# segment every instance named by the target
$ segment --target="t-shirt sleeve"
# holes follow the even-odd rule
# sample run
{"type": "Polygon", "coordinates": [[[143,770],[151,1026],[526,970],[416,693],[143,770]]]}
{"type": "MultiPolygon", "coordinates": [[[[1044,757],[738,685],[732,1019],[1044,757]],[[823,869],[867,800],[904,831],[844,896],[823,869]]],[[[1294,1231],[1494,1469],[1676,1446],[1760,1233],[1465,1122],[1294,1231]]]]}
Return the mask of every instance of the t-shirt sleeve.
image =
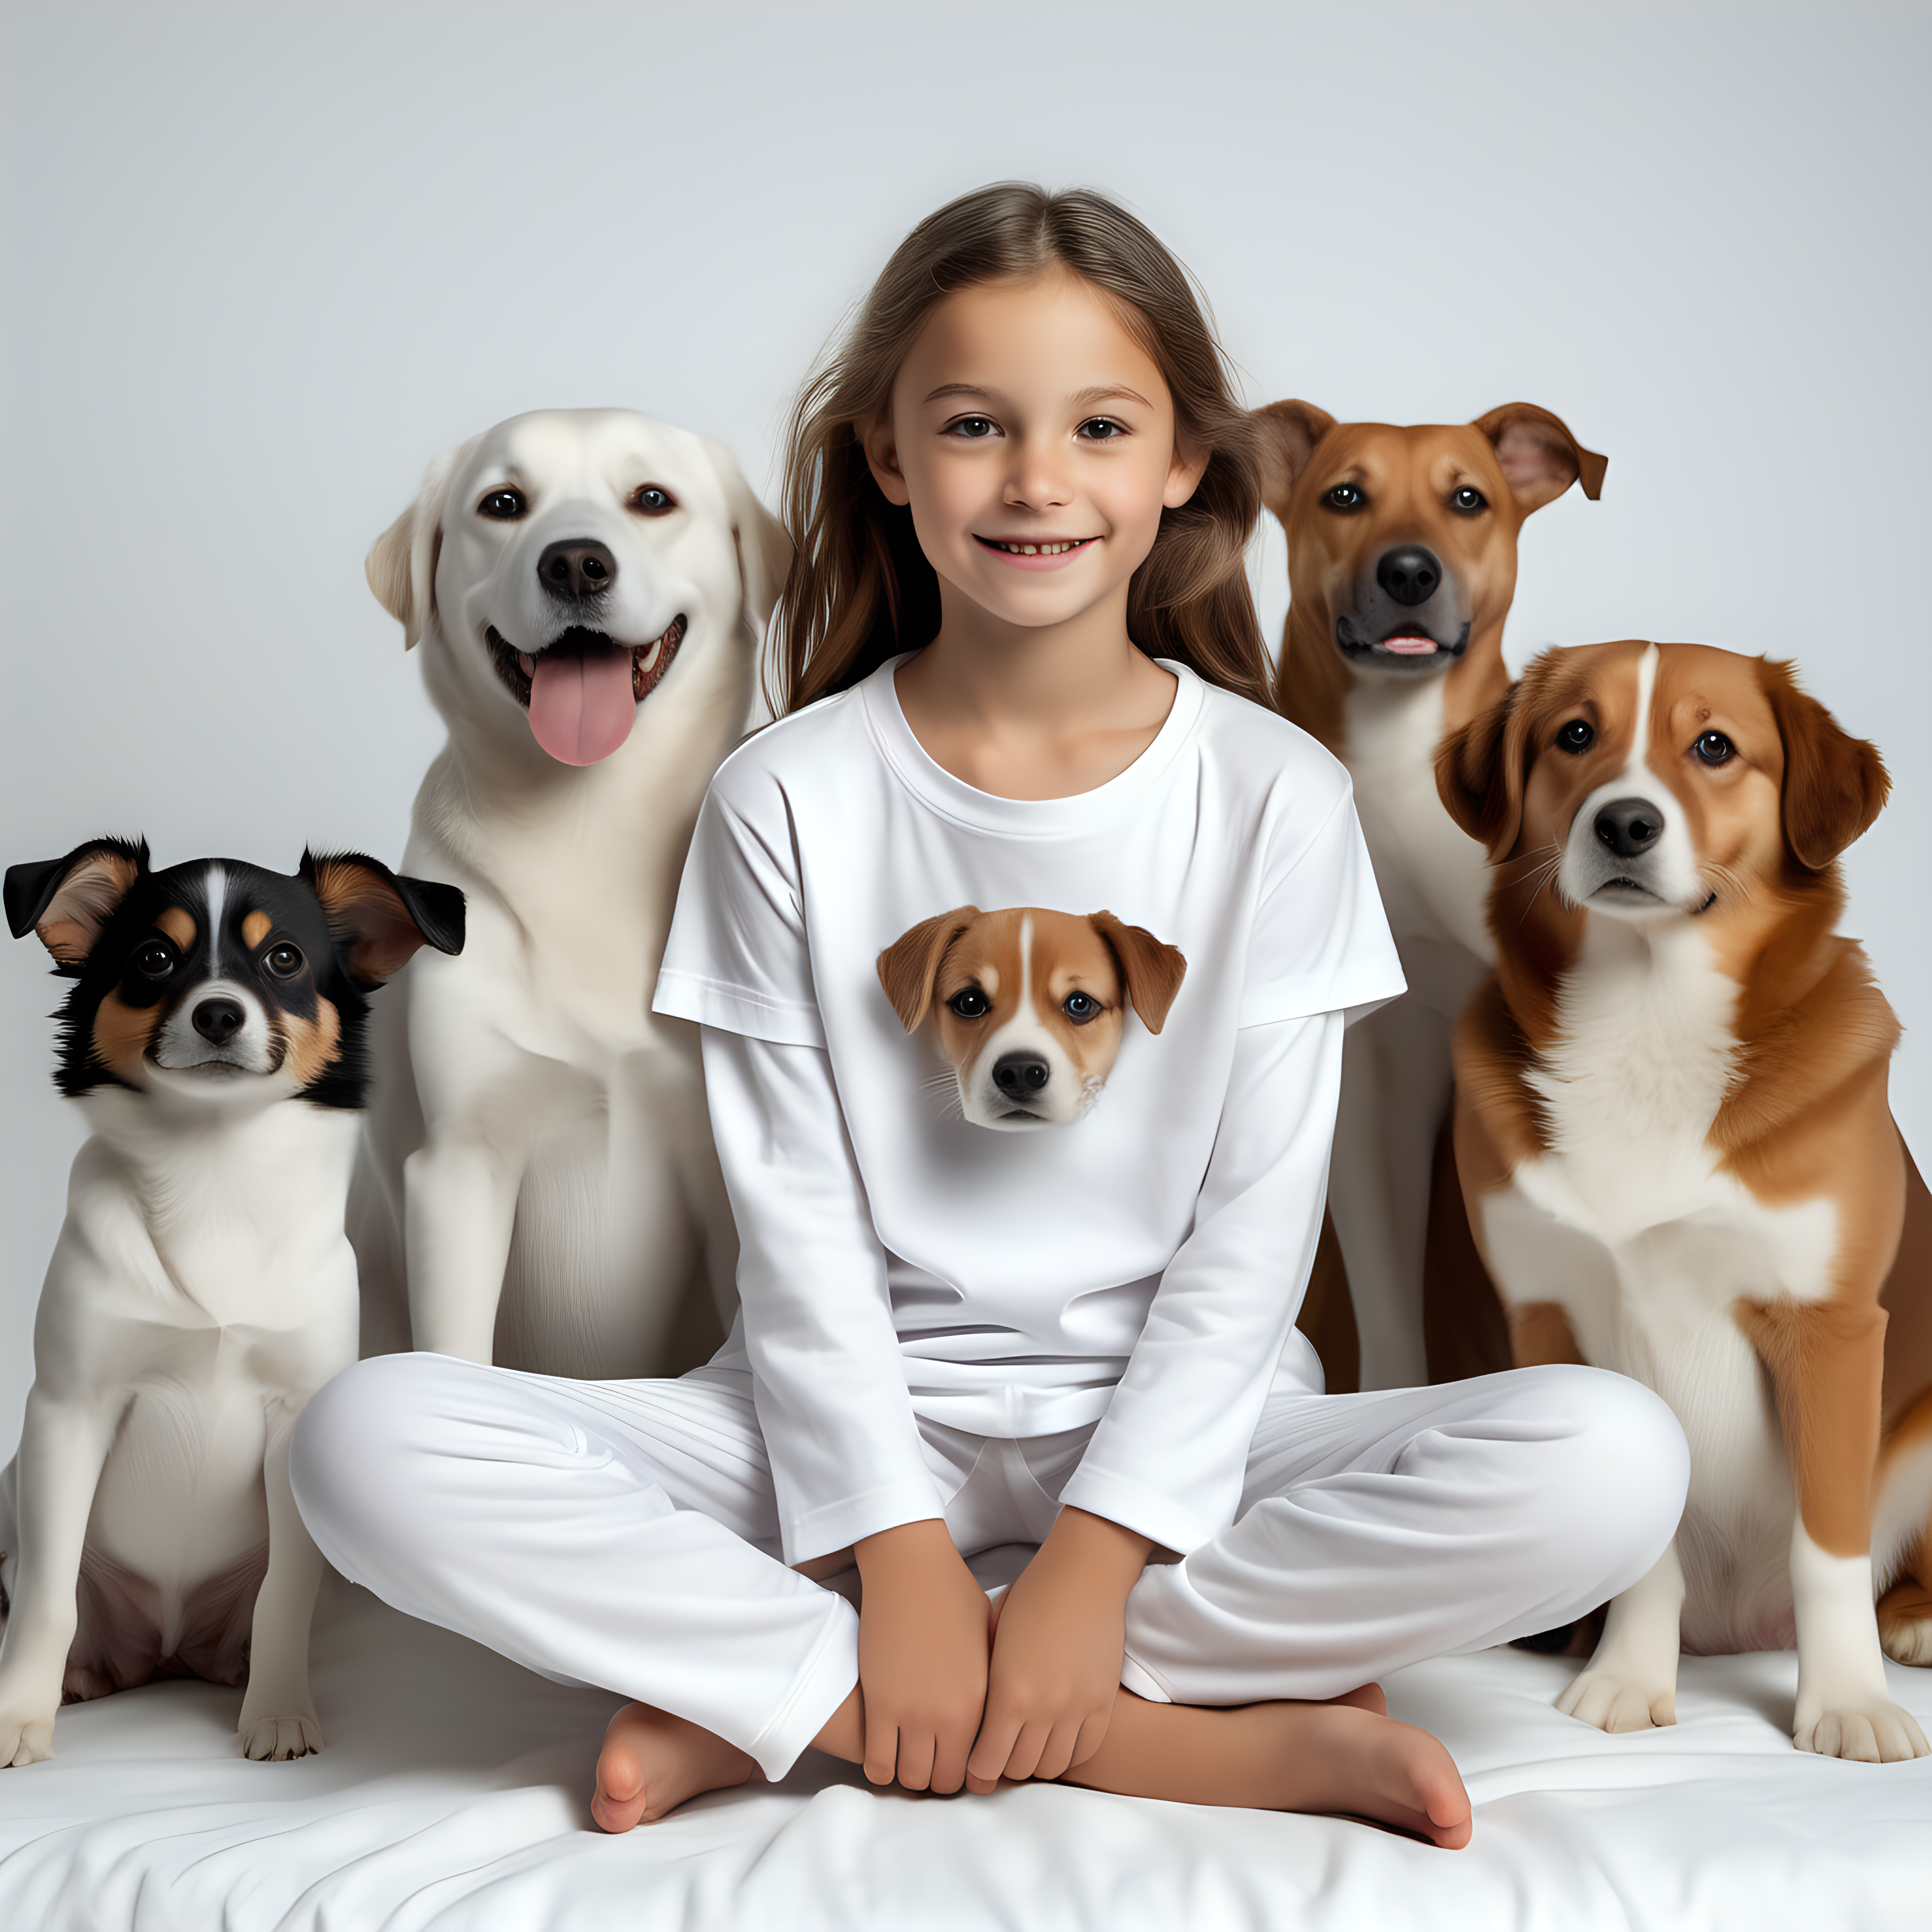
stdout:
{"type": "Polygon", "coordinates": [[[1406,985],[1346,777],[1334,802],[1310,836],[1304,831],[1307,819],[1286,812],[1274,827],[1265,855],[1237,1024],[1242,1028],[1339,1010],[1355,1016],[1402,994],[1406,985]]]}
{"type": "Polygon", "coordinates": [[[652,1001],[653,1011],[739,1034],[781,1044],[824,1047],[826,1041],[814,986],[800,883],[800,862],[791,812],[779,780],[752,761],[738,759],[722,767],[703,802],[682,873],[675,911],[652,1001]]]}

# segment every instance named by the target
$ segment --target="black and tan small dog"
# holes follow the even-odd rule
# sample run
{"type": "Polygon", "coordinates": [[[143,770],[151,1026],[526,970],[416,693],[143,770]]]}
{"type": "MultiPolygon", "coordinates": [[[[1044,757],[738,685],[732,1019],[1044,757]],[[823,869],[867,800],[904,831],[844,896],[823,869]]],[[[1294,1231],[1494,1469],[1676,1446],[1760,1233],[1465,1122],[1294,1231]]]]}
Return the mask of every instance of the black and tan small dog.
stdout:
{"type": "Polygon", "coordinates": [[[48,1757],[57,1706],[170,1675],[248,1684],[238,1728],[248,1757],[297,1757],[322,1746],[308,1679],[308,1628],[322,1564],[292,1504],[285,1467],[287,1433],[310,1394],[357,1355],[358,1282],[344,1214],[361,1120],[366,996],[425,943],[451,952],[463,944],[464,898],[454,888],[400,878],[362,854],[304,857],[293,878],[219,859],[151,871],[146,845],[105,838],[5,874],[4,910],[16,938],[34,929],[73,987],[62,1010],[58,1088],[83,1108],[94,1131],[73,1166],[67,1214],[38,1308],[32,1385],[19,1454],[0,1476],[0,1766],[48,1757]]]}

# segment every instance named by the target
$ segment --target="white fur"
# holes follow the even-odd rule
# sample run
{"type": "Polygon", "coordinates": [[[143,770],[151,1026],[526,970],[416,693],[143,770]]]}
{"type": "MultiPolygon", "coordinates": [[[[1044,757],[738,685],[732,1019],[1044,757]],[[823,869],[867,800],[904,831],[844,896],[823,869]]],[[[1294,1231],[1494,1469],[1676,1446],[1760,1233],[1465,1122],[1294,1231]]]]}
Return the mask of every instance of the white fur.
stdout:
{"type": "Polygon", "coordinates": [[[649,1010],[682,861],[705,787],[750,716],[758,640],[789,554],[783,537],[718,446],[627,411],[542,412],[502,423],[435,465],[412,519],[378,545],[371,579],[400,554],[410,567],[409,633],[422,631],[426,683],[451,734],[419,790],[404,865],[411,874],[460,885],[467,896],[466,938],[460,956],[420,955],[377,1013],[370,1162],[351,1214],[364,1286],[364,1352],[409,1346],[554,1372],[616,1377],[658,1372],[676,1308],[693,1281],[706,1281],[722,1309],[732,1302],[736,1240],[710,1139],[694,1028],[649,1010]],[[552,540],[590,537],[608,543],[620,568],[603,626],[640,646],[684,614],[689,630],[620,749],[584,768],[550,758],[493,669],[483,635],[490,624],[519,649],[536,649],[560,626],[537,588],[536,557],[552,540]],[[509,479],[527,493],[530,514],[505,524],[476,514],[481,494],[509,479]],[[676,497],[674,515],[644,518],[623,508],[628,492],[648,481],[676,497]]]}
{"type": "Polygon", "coordinates": [[[254,1606],[249,1679],[239,1726],[248,1756],[289,1756],[321,1748],[308,1680],[308,1627],[321,1561],[294,1510],[285,1474],[287,1432],[310,1394],[356,1358],[356,1269],[342,1222],[360,1116],[280,1096],[280,1082],[232,1081],[189,1092],[185,1076],[144,1094],[101,1088],[79,1102],[96,1130],[74,1163],[67,1217],[46,1276],[34,1329],[34,1375],[19,1455],[0,1478],[0,1542],[13,1607],[0,1647],[0,1766],[46,1757],[76,1619],[76,1582],[85,1546],[157,1585],[166,1652],[191,1589],[268,1543],[268,1570],[254,1606]]]}
{"type": "Polygon", "coordinates": [[[1435,1136],[1450,1093],[1450,1028],[1494,956],[1484,913],[1487,886],[1485,850],[1451,820],[1436,791],[1433,761],[1443,729],[1442,678],[1390,676],[1358,680],[1346,699],[1346,760],[1353,781],[1356,806],[1408,983],[1408,992],[1349,1030],[1328,1198],[1354,1302],[1364,1390],[1421,1384],[1428,1381],[1421,1307],[1424,1254],[1435,1136]]]}

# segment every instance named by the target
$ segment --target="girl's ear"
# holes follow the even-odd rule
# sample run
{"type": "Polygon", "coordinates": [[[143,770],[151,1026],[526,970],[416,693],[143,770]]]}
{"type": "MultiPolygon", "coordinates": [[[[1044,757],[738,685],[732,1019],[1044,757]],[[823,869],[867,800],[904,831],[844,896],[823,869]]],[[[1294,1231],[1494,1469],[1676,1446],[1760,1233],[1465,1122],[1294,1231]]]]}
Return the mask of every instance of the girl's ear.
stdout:
{"type": "Polygon", "coordinates": [[[889,502],[902,508],[910,505],[910,492],[899,465],[894,430],[889,407],[868,424],[854,424],[853,433],[862,448],[872,477],[889,502]]]}
{"type": "Polygon", "coordinates": [[[1211,451],[1204,449],[1196,453],[1184,443],[1177,429],[1173,454],[1162,500],[1164,508],[1179,508],[1190,500],[1200,484],[1211,457],[1211,451]]]}
{"type": "Polygon", "coordinates": [[[1160,941],[1144,928],[1125,925],[1108,910],[1090,914],[1089,922],[1112,950],[1118,963],[1128,1000],[1150,1034],[1159,1035],[1187,970],[1186,960],[1178,949],[1160,941]]]}
{"type": "Polygon", "coordinates": [[[930,918],[910,928],[878,956],[877,970],[882,987],[908,1034],[916,1032],[924,1022],[931,1006],[937,971],[947,949],[980,915],[977,907],[968,904],[930,918]]]}

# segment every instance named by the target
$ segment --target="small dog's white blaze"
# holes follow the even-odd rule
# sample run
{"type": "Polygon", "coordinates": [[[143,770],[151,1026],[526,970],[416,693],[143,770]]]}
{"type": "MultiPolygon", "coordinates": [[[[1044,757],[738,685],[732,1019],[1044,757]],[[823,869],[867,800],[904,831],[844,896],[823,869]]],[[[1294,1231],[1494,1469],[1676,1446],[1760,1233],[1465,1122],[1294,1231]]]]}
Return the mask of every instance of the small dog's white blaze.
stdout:
{"type": "Polygon", "coordinates": [[[208,915],[209,970],[218,974],[220,966],[226,879],[225,868],[219,864],[211,864],[207,869],[206,886],[208,915]]]}

